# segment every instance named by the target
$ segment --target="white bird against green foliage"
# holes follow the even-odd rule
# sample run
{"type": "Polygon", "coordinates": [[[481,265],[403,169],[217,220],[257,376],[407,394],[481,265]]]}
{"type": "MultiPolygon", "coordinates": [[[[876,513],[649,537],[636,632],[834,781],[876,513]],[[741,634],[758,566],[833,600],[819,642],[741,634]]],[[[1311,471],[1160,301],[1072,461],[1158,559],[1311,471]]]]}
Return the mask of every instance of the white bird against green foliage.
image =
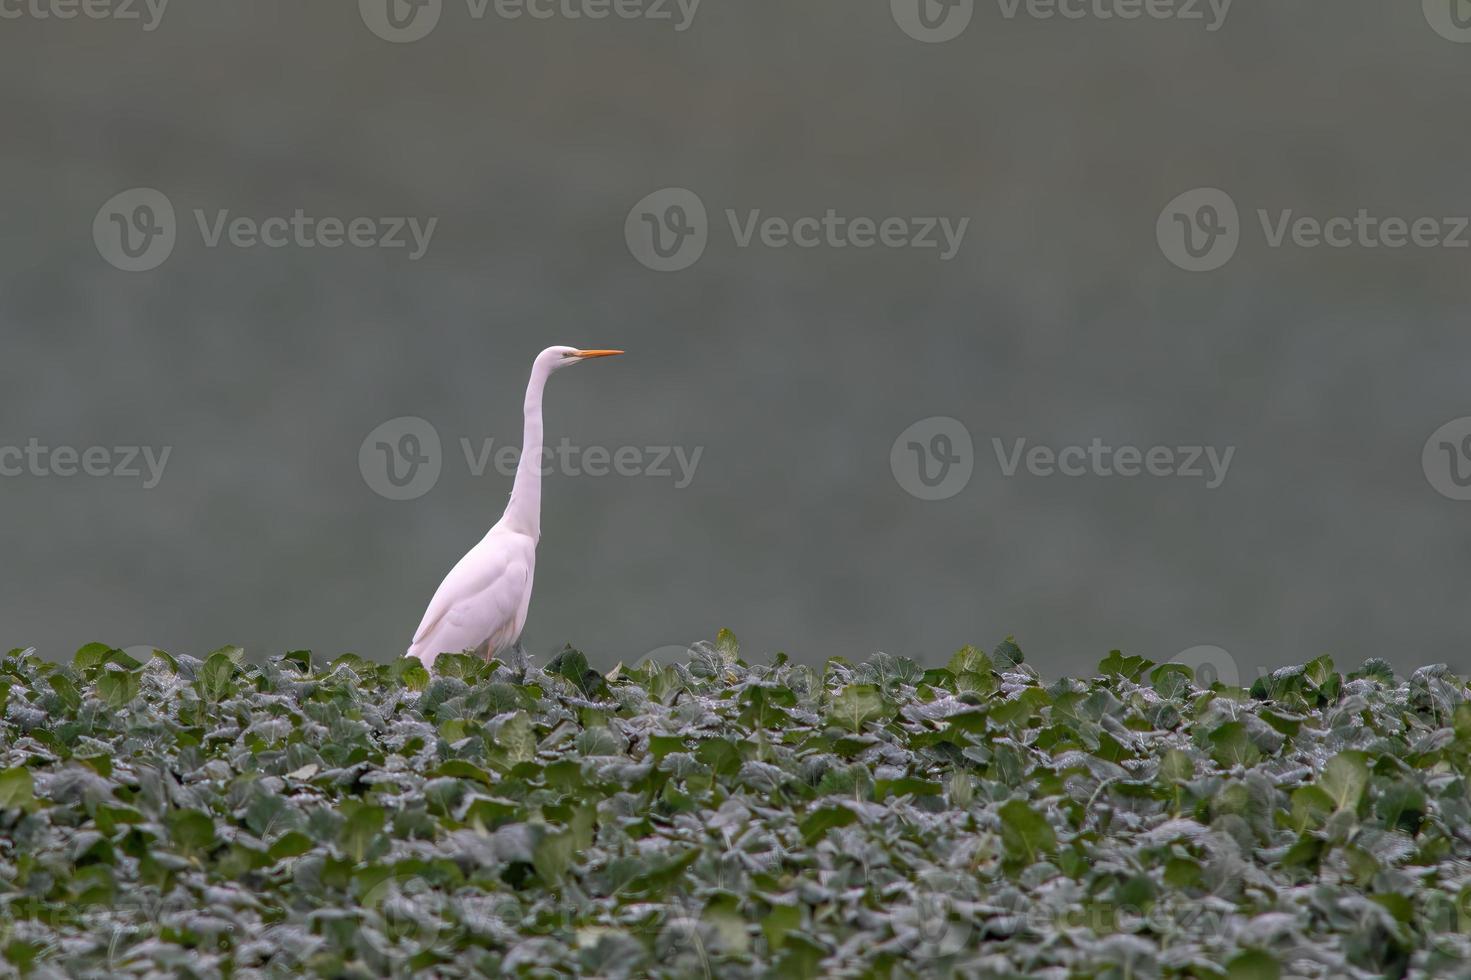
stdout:
{"type": "Polygon", "coordinates": [[[619,350],[582,350],[558,345],[545,350],[535,358],[525,397],[523,445],[509,502],[501,519],[452,569],[437,589],[407,652],[431,669],[439,654],[469,651],[489,659],[517,643],[525,624],[532,593],[537,543],[540,535],[541,473],[543,449],[542,397],[546,381],[553,372],[584,360],[621,354],[619,350]]]}

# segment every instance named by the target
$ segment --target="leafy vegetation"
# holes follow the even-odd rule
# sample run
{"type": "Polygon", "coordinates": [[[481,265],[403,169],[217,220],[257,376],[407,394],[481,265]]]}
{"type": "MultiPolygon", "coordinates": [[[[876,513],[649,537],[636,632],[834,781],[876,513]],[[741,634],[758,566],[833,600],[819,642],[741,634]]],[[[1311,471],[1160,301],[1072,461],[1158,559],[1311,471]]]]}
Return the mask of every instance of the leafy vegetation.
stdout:
{"type": "Polygon", "coordinates": [[[1042,681],[1009,640],[989,655],[968,647],[936,670],[883,654],[866,663],[748,665],[728,633],[674,665],[647,664],[600,673],[570,649],[545,667],[443,656],[433,677],[412,660],[382,666],[351,655],[320,665],[302,651],[253,666],[233,647],[201,659],[157,653],[147,662],[96,644],[64,667],[15,650],[0,665],[0,951],[9,970],[39,976],[380,976],[401,975],[824,977],[1361,977],[1457,974],[1471,958],[1471,709],[1466,682],[1435,666],[1400,681],[1379,661],[1344,677],[1326,658],[1264,678],[1251,690],[1197,687],[1190,670],[1112,653],[1092,680],[1042,681]]]}

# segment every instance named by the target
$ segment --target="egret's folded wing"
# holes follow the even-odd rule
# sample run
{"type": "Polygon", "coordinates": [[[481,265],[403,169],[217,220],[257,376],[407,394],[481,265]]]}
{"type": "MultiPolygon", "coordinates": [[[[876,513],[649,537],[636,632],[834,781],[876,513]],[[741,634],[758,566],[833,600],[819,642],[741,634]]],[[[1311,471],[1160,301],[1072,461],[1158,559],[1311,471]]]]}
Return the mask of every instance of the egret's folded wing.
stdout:
{"type": "Polygon", "coordinates": [[[413,640],[413,645],[420,645],[442,627],[472,628],[483,623],[487,636],[496,629],[499,621],[516,616],[528,579],[528,565],[517,547],[476,548],[462,558],[446,577],[434,595],[413,640]]]}

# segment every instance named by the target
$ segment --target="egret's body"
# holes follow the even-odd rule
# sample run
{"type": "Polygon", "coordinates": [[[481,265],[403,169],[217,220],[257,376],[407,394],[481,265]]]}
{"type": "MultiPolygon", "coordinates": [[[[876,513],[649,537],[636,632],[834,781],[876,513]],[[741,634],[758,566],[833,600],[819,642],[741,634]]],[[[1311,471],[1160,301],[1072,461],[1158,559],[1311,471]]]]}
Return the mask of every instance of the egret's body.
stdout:
{"type": "Polygon", "coordinates": [[[551,347],[541,353],[534,362],[525,397],[523,445],[511,496],[501,520],[449,572],[435,593],[407,653],[431,668],[440,653],[472,651],[488,658],[515,645],[524,628],[531,598],[540,528],[541,462],[543,450],[542,394],[549,375],[560,368],[590,358],[622,353],[605,350],[584,351],[569,347],[551,347]]]}

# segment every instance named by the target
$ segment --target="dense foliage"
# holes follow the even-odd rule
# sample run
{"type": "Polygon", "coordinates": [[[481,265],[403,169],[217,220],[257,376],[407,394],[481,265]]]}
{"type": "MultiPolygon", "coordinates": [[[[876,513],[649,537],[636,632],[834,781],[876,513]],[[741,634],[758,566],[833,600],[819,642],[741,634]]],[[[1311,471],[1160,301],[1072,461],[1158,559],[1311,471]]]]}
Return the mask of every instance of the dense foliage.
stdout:
{"type": "Polygon", "coordinates": [[[146,663],[100,644],[84,648],[67,667],[15,650],[0,665],[0,950],[9,969],[37,976],[437,975],[747,977],[1353,977],[1456,974],[1471,955],[1471,714],[1466,683],[1435,667],[1398,681],[1381,662],[1344,677],[1326,658],[1264,678],[1251,690],[1197,687],[1189,669],[1112,654],[1092,680],[1041,681],[1010,640],[988,655],[967,647],[938,670],[882,654],[868,663],[747,665],[725,633],[676,664],[650,663],[600,674],[570,649],[544,668],[444,656],[432,677],[412,660],[381,666],[350,655],[321,666],[300,652],[253,666],[233,647],[200,659],[157,652],[146,663]]]}

